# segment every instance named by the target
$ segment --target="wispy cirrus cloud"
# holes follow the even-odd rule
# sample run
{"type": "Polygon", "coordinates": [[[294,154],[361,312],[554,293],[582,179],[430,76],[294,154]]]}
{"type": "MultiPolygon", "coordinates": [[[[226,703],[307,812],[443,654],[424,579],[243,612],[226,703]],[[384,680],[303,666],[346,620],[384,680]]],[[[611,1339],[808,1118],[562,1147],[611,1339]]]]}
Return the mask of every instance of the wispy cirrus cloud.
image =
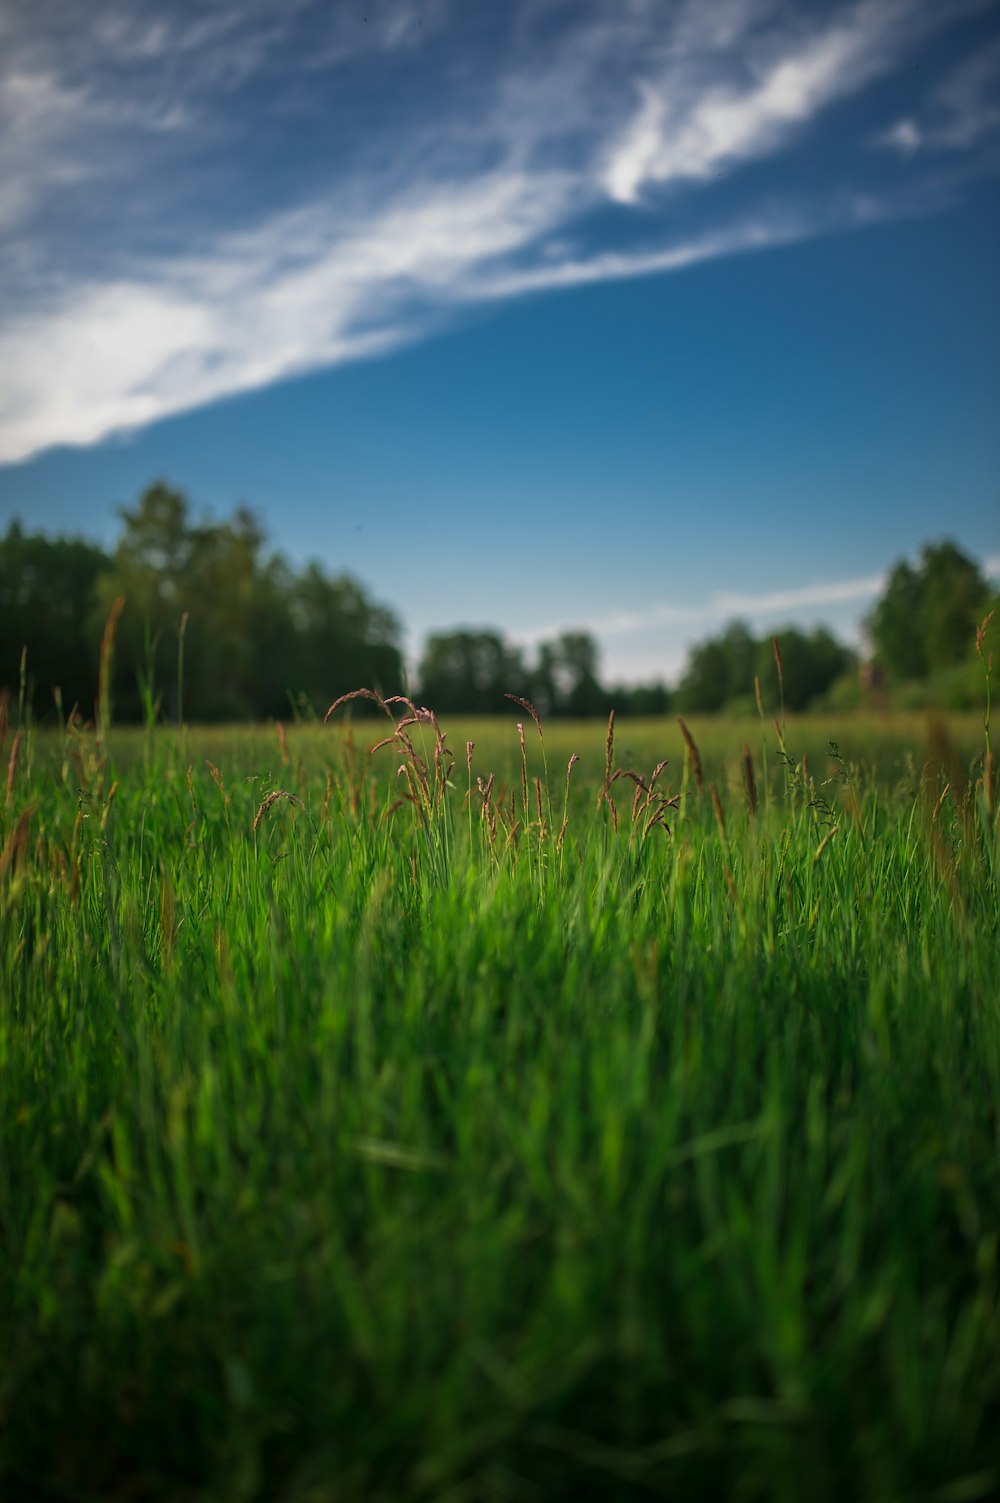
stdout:
{"type": "Polygon", "coordinates": [[[749,35],[746,61],[732,82],[695,78],[695,90],[684,60],[671,59],[661,78],[641,83],[641,104],[636,116],[612,151],[604,173],[610,195],[625,203],[636,201],[644,187],[703,180],[737,162],[769,154],[836,99],[858,92],[874,77],[890,68],[926,21],[926,11],[913,4],[867,0],[838,14],[812,34],[776,37],[769,31],[749,35]]]}
{"type": "Polygon", "coordinates": [[[932,208],[941,186],[869,190],[847,158],[826,189],[810,180],[758,200],[740,185],[740,167],[780,153],[829,108],[891,70],[943,18],[917,0],[863,0],[807,17],[772,0],[581,5],[570,16],[541,0],[529,0],[487,20],[445,3],[372,6],[371,23],[309,3],[139,7],[120,2],[99,8],[84,37],[66,3],[41,26],[24,4],[1,19],[0,118],[11,126],[0,138],[0,274],[11,294],[0,318],[0,462],[18,461],[54,443],[85,443],[316,368],[381,354],[422,335],[471,304],[614,279],[679,271],[689,265],[932,208]],[[724,205],[703,197],[721,177],[734,185],[724,205]]]}
{"type": "MultiPolygon", "coordinates": [[[[823,610],[832,606],[856,605],[876,598],[885,586],[887,575],[884,571],[851,578],[776,589],[763,592],[720,592],[695,602],[656,602],[638,610],[613,612],[588,622],[589,628],[603,637],[629,636],[667,627],[696,628],[741,619],[757,622],[789,613],[798,616],[813,610],[823,610]]],[[[523,635],[525,641],[543,640],[561,628],[550,624],[531,629],[523,635]]],[[[987,560],[987,567],[1000,564],[998,560],[987,560]]]]}

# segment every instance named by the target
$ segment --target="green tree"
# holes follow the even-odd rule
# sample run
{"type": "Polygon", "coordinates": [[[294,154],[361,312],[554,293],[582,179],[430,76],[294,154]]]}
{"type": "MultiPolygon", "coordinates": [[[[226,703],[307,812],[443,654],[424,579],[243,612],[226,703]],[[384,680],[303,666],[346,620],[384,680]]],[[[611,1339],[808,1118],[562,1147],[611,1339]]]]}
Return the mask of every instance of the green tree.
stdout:
{"type": "Polygon", "coordinates": [[[509,692],[519,692],[527,677],[521,653],[506,643],[497,631],[464,629],[448,633],[433,634],[427,640],[418,671],[421,698],[437,712],[492,713],[511,709],[504,695],[509,692]]]}
{"type": "Polygon", "coordinates": [[[745,623],[736,621],[729,624],[719,637],[708,639],[692,648],[677,696],[681,708],[689,712],[706,713],[721,710],[730,700],[752,692],[757,652],[757,644],[745,623]]]}
{"type": "Polygon", "coordinates": [[[19,521],[13,521],[0,542],[0,689],[18,691],[22,650],[26,649],[26,667],[36,713],[52,707],[52,691],[58,686],[67,711],[76,704],[84,714],[92,714],[97,680],[97,640],[90,629],[97,577],[108,567],[108,557],[99,547],[78,538],[54,538],[25,533],[19,521]]]}
{"type": "Polygon", "coordinates": [[[960,551],[951,540],[924,546],[918,568],[901,559],[891,570],[885,590],[865,623],[880,663],[896,683],[922,679],[961,662],[967,657],[977,622],[984,611],[989,592],[987,583],[977,564],[960,551]]]}
{"type": "Polygon", "coordinates": [[[885,591],[877,603],[866,624],[883,667],[897,680],[919,679],[926,675],[927,665],[922,619],[923,583],[919,573],[906,560],[900,560],[891,570],[885,591]]]}
{"type": "MultiPolygon", "coordinates": [[[[782,662],[783,699],[786,710],[799,711],[806,709],[829,689],[836,680],[855,664],[854,655],[825,628],[817,628],[807,633],[792,627],[780,630],[777,635],[782,662]]],[[[779,684],[772,637],[768,636],[759,643],[757,649],[757,673],[769,704],[776,706],[779,700],[779,684]]]]}
{"type": "Polygon", "coordinates": [[[321,710],[343,691],[372,684],[391,694],[403,685],[398,623],[389,611],[370,602],[359,584],[345,576],[331,580],[315,562],[299,578],[279,555],[265,553],[265,534],[255,514],[243,507],[223,521],[194,522],[185,496],[160,483],[147,489],[134,508],[122,511],[123,530],[110,567],[99,582],[94,627],[118,595],[126,597],[115,660],[115,713],[126,716],[139,714],[138,678],[151,664],[171,717],[179,713],[178,644],[182,621],[185,626],[183,711],[186,718],[215,720],[287,714],[290,698],[321,710]]]}
{"type": "Polygon", "coordinates": [[[563,632],[557,639],[540,643],[537,665],[531,676],[532,693],[540,712],[584,718],[607,713],[610,701],[598,678],[598,649],[594,640],[587,632],[563,632]]]}
{"type": "Polygon", "coordinates": [[[317,562],[311,562],[295,584],[291,599],[292,616],[301,642],[299,679],[295,688],[315,706],[325,708],[334,698],[359,686],[373,687],[387,696],[402,689],[401,628],[398,619],[388,608],[370,601],[357,581],[346,575],[329,578],[317,562]]]}
{"type": "Polygon", "coordinates": [[[931,673],[960,662],[968,655],[970,642],[974,641],[976,627],[984,612],[989,595],[988,584],[978,565],[960,551],[953,542],[946,540],[938,544],[925,547],[922,552],[921,565],[923,591],[922,626],[927,666],[931,673]]]}

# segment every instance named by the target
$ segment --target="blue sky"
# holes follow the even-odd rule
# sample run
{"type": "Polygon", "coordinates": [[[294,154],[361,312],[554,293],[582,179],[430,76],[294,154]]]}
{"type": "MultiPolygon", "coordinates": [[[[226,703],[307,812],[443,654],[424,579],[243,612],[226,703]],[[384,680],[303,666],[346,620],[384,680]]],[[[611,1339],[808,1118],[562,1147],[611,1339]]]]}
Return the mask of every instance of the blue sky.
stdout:
{"type": "Polygon", "coordinates": [[[567,625],[595,632],[608,677],[674,676],[688,644],[739,614],[759,627],[821,621],[852,635],[893,559],[947,533],[1000,574],[1000,196],[1000,5],[977,0],[781,4],[773,0],[421,0],[93,3],[82,26],[78,0],[0,6],[0,519],[112,538],[116,509],[161,475],[188,493],[197,511],[252,504],[288,556],[352,570],[404,616],[413,652],[427,631],[467,622],[493,625],[526,642],[567,625]]]}

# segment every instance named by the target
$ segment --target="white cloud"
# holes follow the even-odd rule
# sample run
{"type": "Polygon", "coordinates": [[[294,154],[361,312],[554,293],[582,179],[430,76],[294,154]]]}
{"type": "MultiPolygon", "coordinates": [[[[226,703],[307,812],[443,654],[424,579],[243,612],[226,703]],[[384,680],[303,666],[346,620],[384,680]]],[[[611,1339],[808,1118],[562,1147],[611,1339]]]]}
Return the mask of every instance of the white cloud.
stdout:
{"type": "Polygon", "coordinates": [[[924,144],[924,135],[920,127],[912,117],[904,117],[886,131],[875,137],[873,144],[882,147],[896,151],[904,156],[911,156],[924,144]]]}
{"type": "Polygon", "coordinates": [[[738,162],[768,154],[835,100],[856,92],[891,65],[920,18],[912,5],[865,0],[817,35],[790,41],[774,56],[773,44],[764,55],[750,59],[751,80],[742,84],[712,84],[691,98],[684,74],[669,66],[663,78],[642,84],[640,106],[632,123],[611,152],[605,171],[607,191],[622,203],[635,203],[646,186],[703,180],[738,162]]]}
{"type": "Polygon", "coordinates": [[[562,219],[576,189],[566,176],[500,172],[431,193],[417,192],[378,215],[346,222],[343,212],[322,207],[278,217],[251,234],[227,238],[199,259],[166,263],[154,277],[76,289],[59,308],[23,317],[0,330],[0,463],[16,462],[53,441],[86,444],[202,404],[316,369],[381,354],[410,340],[457,306],[588,284],[674,272],[721,257],[793,243],[837,224],[848,229],[883,211],[864,202],[794,213],[776,211],[655,250],[549,259],[546,232],[562,219]],[[537,247],[540,255],[529,266],[510,259],[537,247]]]}
{"type": "MultiPolygon", "coordinates": [[[[830,102],[861,87],[927,24],[928,11],[906,0],[862,0],[816,28],[771,0],[690,0],[678,7],[648,0],[599,5],[545,50],[546,6],[513,7],[510,49],[487,76],[459,84],[453,103],[409,133],[396,122],[351,169],[338,162],[305,190],[265,202],[254,226],[223,232],[200,175],[207,113],[221,108],[229,129],[245,119],[251,145],[227,158],[234,173],[252,171],[259,110],[228,116],[220,103],[253,74],[293,67],[293,83],[315,76],[316,50],[290,65],[282,48],[301,18],[319,14],[306,0],[290,0],[277,17],[270,0],[218,5],[196,22],[166,10],[152,17],[127,3],[103,5],[88,36],[77,37],[69,7],[62,25],[13,34],[0,65],[0,276],[27,289],[0,319],[0,463],[18,461],[53,443],[89,443],[184,410],[320,367],[382,353],[418,336],[463,305],[607,280],[672,272],[708,259],[774,246],[914,208],[884,193],[734,212],[729,222],[658,236],[659,243],[600,250],[587,232],[587,216],[652,184],[698,180],[779,147],[830,102]],[[80,210],[82,181],[111,214],[80,210]],[[44,210],[60,228],[48,241],[37,223],[44,210]],[[86,212],[88,234],[73,238],[73,212],[86,212]],[[201,219],[183,196],[202,185],[201,219]],[[164,242],[198,247],[197,253],[167,254],[164,242]],[[644,77],[642,106],[634,113],[635,80],[644,77]]],[[[415,46],[421,11],[403,2],[382,10],[368,37],[341,18],[327,35],[332,48],[407,53],[415,46]]],[[[444,36],[447,5],[435,0],[426,28],[444,36]]],[[[236,202],[258,201],[240,178],[236,202]]]]}
{"type": "MultiPolygon", "coordinates": [[[[587,628],[602,637],[629,636],[667,627],[695,627],[742,618],[754,621],[863,602],[874,599],[885,586],[887,575],[883,573],[764,592],[720,592],[702,601],[689,603],[658,603],[637,611],[616,612],[590,621],[587,628]]],[[[564,624],[550,624],[524,632],[522,640],[530,642],[545,639],[566,628],[564,624]]]]}
{"type": "Polygon", "coordinates": [[[224,240],[198,261],[170,262],[148,279],[77,288],[59,308],[12,321],[0,333],[0,369],[5,373],[0,403],[0,463],[21,459],[51,441],[86,443],[188,408],[315,368],[380,353],[411,336],[420,323],[414,300],[453,301],[471,268],[534,240],[560,214],[566,185],[560,177],[498,174],[470,183],[420,194],[347,228],[327,209],[277,218],[254,234],[224,240]]]}

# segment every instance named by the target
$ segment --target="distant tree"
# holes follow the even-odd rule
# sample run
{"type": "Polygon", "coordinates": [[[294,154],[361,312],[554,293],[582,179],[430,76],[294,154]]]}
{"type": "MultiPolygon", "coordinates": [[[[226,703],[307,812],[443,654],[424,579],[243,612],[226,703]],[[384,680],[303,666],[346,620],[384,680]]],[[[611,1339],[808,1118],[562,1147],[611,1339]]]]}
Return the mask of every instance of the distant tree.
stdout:
{"type": "Polygon", "coordinates": [[[97,674],[97,641],[90,629],[97,579],[110,562],[101,548],[77,538],[52,538],[25,533],[19,521],[13,521],[0,542],[0,688],[18,692],[22,651],[26,648],[26,669],[34,710],[39,713],[52,708],[52,691],[58,686],[67,713],[75,704],[86,715],[93,713],[97,674]]]}
{"type": "Polygon", "coordinates": [[[587,632],[564,632],[557,639],[540,643],[537,665],[532,674],[532,690],[539,709],[544,713],[584,718],[607,713],[610,699],[598,680],[598,649],[595,641],[587,632]]]}
{"type": "Polygon", "coordinates": [[[885,590],[865,623],[879,661],[895,682],[925,679],[928,675],[963,661],[967,657],[977,622],[985,608],[990,590],[980,568],[950,541],[924,546],[917,569],[902,559],[892,568],[885,590]]]}
{"type": "Polygon", "coordinates": [[[325,709],[332,699],[361,685],[374,688],[387,695],[402,689],[401,627],[393,612],[370,601],[358,583],[347,575],[329,578],[318,563],[312,561],[295,584],[292,600],[292,614],[301,643],[299,691],[314,705],[325,709]]]}
{"type": "Polygon", "coordinates": [[[519,692],[526,684],[526,670],[520,653],[504,641],[502,635],[497,631],[464,629],[448,633],[433,634],[427,640],[418,670],[419,692],[422,699],[437,712],[491,713],[510,709],[510,703],[504,697],[507,692],[519,692]]]}
{"type": "Polygon", "coordinates": [[[115,702],[118,715],[135,717],[140,712],[139,677],[151,673],[163,693],[165,709],[172,717],[178,713],[178,648],[182,621],[185,625],[183,712],[186,718],[213,720],[287,714],[290,699],[322,710],[341,693],[361,685],[377,686],[387,693],[399,691],[403,682],[399,624],[389,611],[369,601],[359,584],[345,576],[331,580],[315,562],[298,577],[279,556],[265,553],[265,534],[255,514],[243,507],[223,521],[194,522],[184,495],[159,482],[145,492],[134,508],[122,510],[123,531],[109,568],[97,582],[94,631],[117,595],[126,597],[115,657],[115,702]]]}
{"type": "MultiPolygon", "coordinates": [[[[783,695],[785,708],[791,711],[804,710],[829,689],[838,678],[855,664],[854,654],[823,627],[807,633],[795,628],[784,628],[777,633],[782,662],[783,695]]],[[[779,697],[779,684],[772,637],[767,635],[757,646],[757,671],[763,692],[772,706],[777,706],[779,697]]]]}
{"type": "Polygon", "coordinates": [[[660,681],[648,684],[628,685],[617,685],[608,691],[607,696],[610,705],[614,707],[617,715],[626,716],[657,717],[669,713],[673,704],[673,696],[667,686],[660,681]]]}
{"type": "Polygon", "coordinates": [[[885,590],[868,618],[866,625],[882,664],[892,677],[901,680],[921,679],[927,674],[927,662],[922,619],[923,583],[919,574],[906,560],[900,560],[891,570],[885,590]]]}
{"type": "Polygon", "coordinates": [[[736,620],[729,624],[719,637],[708,639],[692,648],[677,694],[678,704],[686,711],[703,713],[721,710],[731,699],[752,692],[758,645],[745,624],[736,620]]]}
{"type": "Polygon", "coordinates": [[[922,623],[926,658],[930,672],[956,664],[968,655],[970,642],[974,641],[975,629],[985,609],[989,595],[988,584],[978,565],[961,552],[953,542],[946,540],[938,544],[924,547],[921,557],[923,594],[922,623]]]}

